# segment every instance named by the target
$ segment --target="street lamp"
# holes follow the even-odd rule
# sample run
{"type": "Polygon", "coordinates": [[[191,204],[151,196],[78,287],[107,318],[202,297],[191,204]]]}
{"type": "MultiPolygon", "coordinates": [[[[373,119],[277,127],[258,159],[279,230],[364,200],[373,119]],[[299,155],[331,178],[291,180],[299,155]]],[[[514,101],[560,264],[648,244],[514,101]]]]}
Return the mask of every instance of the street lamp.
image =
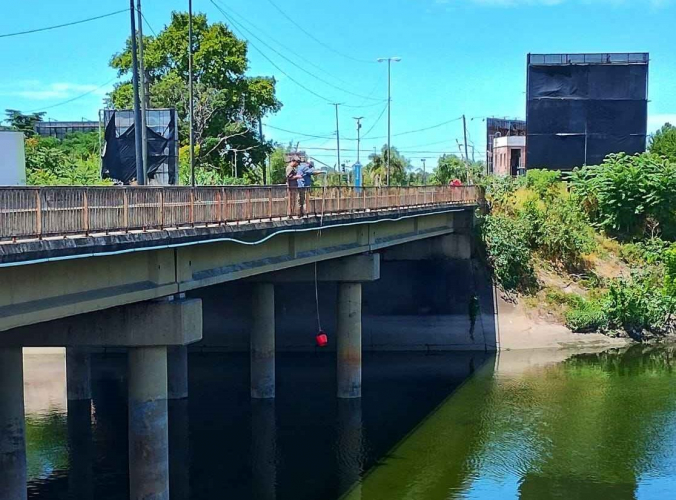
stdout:
{"type": "Polygon", "coordinates": [[[380,58],[376,60],[379,62],[383,62],[387,61],[388,65],[388,131],[387,154],[386,170],[387,182],[388,188],[390,184],[390,167],[391,145],[391,63],[401,61],[401,57],[389,57],[387,58],[380,58]]]}

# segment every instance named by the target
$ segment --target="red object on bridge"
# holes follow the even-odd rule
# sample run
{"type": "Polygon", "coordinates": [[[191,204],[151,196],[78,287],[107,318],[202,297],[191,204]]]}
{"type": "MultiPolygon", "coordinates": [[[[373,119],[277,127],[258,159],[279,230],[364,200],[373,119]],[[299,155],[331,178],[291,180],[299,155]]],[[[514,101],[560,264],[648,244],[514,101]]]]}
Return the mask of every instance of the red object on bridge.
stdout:
{"type": "Polygon", "coordinates": [[[316,343],[317,347],[325,347],[328,343],[328,337],[326,333],[322,330],[320,330],[318,334],[316,336],[316,343]]]}

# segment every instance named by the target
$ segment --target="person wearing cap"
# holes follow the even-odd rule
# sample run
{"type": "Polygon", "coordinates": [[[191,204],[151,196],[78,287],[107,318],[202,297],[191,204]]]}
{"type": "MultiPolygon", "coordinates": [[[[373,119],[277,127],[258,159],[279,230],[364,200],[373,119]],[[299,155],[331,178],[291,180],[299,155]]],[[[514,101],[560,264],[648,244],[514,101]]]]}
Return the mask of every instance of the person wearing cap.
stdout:
{"type": "Polygon", "coordinates": [[[304,162],[300,163],[297,169],[298,180],[299,202],[300,216],[303,216],[306,212],[306,208],[308,188],[312,187],[313,180],[312,177],[316,175],[320,175],[324,173],[323,171],[315,169],[314,163],[311,159],[309,162],[304,162]]]}
{"type": "Polygon", "coordinates": [[[288,191],[288,213],[290,216],[295,212],[296,204],[298,197],[298,180],[300,179],[297,170],[301,160],[295,155],[289,162],[286,167],[285,174],[288,191]]]}

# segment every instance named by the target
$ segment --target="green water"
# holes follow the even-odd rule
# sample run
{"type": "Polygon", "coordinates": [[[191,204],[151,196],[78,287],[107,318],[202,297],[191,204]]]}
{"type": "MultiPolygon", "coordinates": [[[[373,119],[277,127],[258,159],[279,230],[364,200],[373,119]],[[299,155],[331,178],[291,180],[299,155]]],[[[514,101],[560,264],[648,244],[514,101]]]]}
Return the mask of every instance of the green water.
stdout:
{"type": "Polygon", "coordinates": [[[636,347],[599,353],[571,355],[554,352],[507,352],[483,368],[451,395],[374,467],[343,497],[349,500],[523,499],[676,499],[676,347],[636,347]]]}

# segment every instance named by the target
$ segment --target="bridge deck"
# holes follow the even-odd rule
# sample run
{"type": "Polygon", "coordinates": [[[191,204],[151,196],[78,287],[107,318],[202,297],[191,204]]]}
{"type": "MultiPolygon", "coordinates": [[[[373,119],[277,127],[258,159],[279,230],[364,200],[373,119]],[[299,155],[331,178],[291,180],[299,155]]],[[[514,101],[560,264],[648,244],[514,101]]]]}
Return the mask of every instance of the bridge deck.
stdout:
{"type": "MultiPolygon", "coordinates": [[[[268,221],[296,220],[298,193],[283,186],[262,186],[248,187],[229,186],[219,187],[0,187],[0,246],[33,240],[54,239],[186,228],[252,224],[268,221]]],[[[478,204],[482,198],[481,189],[475,186],[441,187],[433,186],[366,188],[342,187],[312,188],[307,191],[307,213],[314,215],[353,215],[405,209],[456,205],[463,206],[478,204]]]]}

